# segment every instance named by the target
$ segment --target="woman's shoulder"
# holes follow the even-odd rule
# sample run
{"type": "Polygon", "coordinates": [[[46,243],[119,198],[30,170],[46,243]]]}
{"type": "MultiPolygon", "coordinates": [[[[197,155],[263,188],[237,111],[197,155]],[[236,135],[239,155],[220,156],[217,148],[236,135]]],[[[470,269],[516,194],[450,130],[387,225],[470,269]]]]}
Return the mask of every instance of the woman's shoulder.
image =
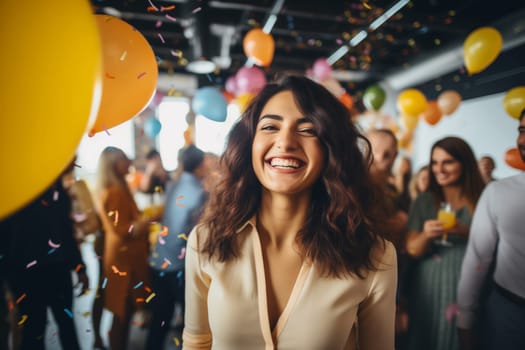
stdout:
{"type": "Polygon", "coordinates": [[[385,239],[381,239],[376,242],[372,248],[371,253],[372,262],[374,263],[376,268],[381,269],[385,269],[392,268],[392,263],[397,261],[396,254],[396,250],[393,243],[385,239]]]}

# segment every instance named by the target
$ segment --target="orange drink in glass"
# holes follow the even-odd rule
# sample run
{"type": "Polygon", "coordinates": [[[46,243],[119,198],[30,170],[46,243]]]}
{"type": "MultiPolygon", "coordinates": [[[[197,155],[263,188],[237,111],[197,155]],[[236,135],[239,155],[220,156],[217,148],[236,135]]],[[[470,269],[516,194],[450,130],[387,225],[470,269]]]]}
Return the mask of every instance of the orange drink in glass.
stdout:
{"type": "MultiPolygon", "coordinates": [[[[437,219],[443,223],[443,228],[445,231],[454,227],[456,223],[456,215],[454,211],[449,203],[442,203],[438,212],[437,219]]],[[[447,239],[449,235],[445,232],[442,237],[441,244],[444,245],[451,245],[447,239]]]]}

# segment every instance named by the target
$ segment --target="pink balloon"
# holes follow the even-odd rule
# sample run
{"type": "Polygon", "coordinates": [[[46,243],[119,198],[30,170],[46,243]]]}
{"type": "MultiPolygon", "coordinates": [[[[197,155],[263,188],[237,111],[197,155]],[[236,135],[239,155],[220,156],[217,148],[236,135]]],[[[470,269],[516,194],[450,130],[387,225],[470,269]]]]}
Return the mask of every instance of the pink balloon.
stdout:
{"type": "Polygon", "coordinates": [[[314,63],[313,68],[312,66],[312,71],[314,78],[320,81],[323,81],[329,78],[332,74],[332,68],[325,58],[318,58],[314,63]]]}
{"type": "Polygon", "coordinates": [[[232,76],[228,78],[225,83],[225,90],[233,94],[233,95],[237,95],[237,91],[238,87],[237,86],[237,82],[235,76],[232,76]]]}
{"type": "Polygon", "coordinates": [[[248,93],[256,94],[265,86],[267,82],[265,74],[262,70],[256,67],[243,67],[236,73],[235,77],[237,85],[237,95],[248,93]]]}

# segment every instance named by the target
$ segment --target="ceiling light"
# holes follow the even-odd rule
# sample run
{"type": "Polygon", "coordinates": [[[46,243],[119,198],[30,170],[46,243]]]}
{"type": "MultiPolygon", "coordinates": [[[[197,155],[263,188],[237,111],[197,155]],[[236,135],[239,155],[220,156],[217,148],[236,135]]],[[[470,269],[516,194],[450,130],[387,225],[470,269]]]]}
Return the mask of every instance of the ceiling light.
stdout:
{"type": "Polygon", "coordinates": [[[215,71],[217,67],[215,63],[211,61],[204,59],[200,59],[188,63],[186,67],[186,70],[192,73],[199,74],[207,74],[211,73],[215,71]]]}

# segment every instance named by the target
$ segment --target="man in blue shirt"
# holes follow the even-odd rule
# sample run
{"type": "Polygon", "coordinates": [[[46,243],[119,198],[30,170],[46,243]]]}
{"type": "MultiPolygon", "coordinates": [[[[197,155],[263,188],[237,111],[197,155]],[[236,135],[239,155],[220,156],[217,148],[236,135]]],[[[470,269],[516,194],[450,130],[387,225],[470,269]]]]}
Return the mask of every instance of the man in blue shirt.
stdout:
{"type": "Polygon", "coordinates": [[[153,291],[156,295],[152,302],[152,317],[146,343],[146,348],[158,350],[164,347],[165,340],[175,309],[175,304],[179,302],[184,312],[184,269],[187,237],[197,222],[208,196],[203,186],[203,181],[209,172],[204,152],[192,144],[182,151],[180,159],[182,164],[183,172],[177,181],[169,186],[166,194],[164,214],[162,223],[164,228],[158,236],[149,258],[153,291]]]}

